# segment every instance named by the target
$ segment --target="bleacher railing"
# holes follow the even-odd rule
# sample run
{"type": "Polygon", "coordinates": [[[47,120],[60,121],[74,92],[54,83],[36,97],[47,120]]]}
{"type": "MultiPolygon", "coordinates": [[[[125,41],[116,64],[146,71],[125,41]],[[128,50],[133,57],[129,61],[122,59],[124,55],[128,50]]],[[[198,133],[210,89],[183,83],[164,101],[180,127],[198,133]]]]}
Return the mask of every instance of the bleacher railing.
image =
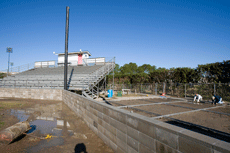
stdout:
{"type": "MultiPolygon", "coordinates": [[[[104,66],[100,68],[96,71],[95,71],[87,76],[88,77],[84,80],[84,84],[87,84],[88,88],[87,88],[82,89],[88,92],[90,92],[90,93],[93,98],[93,95],[98,95],[98,88],[96,86],[101,80],[115,68],[115,57],[114,57],[108,61],[103,63],[104,66]]],[[[95,61],[95,66],[96,64],[96,59],[95,61]]],[[[101,62],[100,65],[102,64],[101,62]]]]}
{"type": "MultiPolygon", "coordinates": [[[[43,74],[43,69],[41,69],[38,66],[49,68],[54,67],[61,67],[57,65],[57,61],[55,62],[56,64],[50,63],[51,61],[45,64],[43,60],[43,62],[36,62],[38,63],[36,67],[35,67],[35,63],[28,64],[17,67],[12,68],[12,72],[16,72],[17,75],[12,75],[8,77],[5,79],[0,79],[0,87],[5,88],[57,88],[62,88],[64,87],[64,83],[59,81],[61,81],[62,80],[56,78],[50,79],[52,78],[46,79],[46,74],[43,74]],[[36,73],[34,74],[30,74],[30,71],[26,71],[32,69],[36,69],[36,73]],[[35,75],[38,76],[37,78],[31,77],[31,75],[35,75]],[[20,75],[20,79],[17,78],[18,75],[20,75]],[[21,72],[23,73],[18,73],[21,72]],[[30,76],[29,78],[27,77],[30,76]]],[[[106,61],[104,57],[103,62],[100,61],[99,58],[94,58],[95,62],[90,62],[91,66],[96,65],[103,65],[93,72],[89,74],[80,81],[81,86],[83,87],[79,87],[78,84],[69,84],[68,87],[74,89],[79,88],[84,88],[84,90],[90,90],[95,93],[98,92],[93,89],[93,88],[96,84],[106,76],[115,66],[115,58],[109,59],[111,60],[106,61]]],[[[73,80],[76,81],[78,80],[73,80]]]]}
{"type": "MultiPolygon", "coordinates": [[[[9,74],[12,75],[17,74],[21,72],[26,71],[30,69],[33,69],[34,67],[34,63],[28,63],[30,64],[20,65],[22,66],[13,67],[9,68],[9,74]]],[[[7,73],[8,71],[8,69],[3,69],[5,70],[0,70],[1,73],[7,73]]]]}

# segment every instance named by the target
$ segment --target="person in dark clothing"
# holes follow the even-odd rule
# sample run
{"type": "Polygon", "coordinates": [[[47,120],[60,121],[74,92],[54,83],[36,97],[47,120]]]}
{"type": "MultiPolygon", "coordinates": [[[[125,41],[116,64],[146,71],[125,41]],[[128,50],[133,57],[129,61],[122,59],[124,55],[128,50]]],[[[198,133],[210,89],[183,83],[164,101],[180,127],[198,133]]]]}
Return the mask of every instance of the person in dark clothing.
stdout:
{"type": "Polygon", "coordinates": [[[212,96],[212,103],[216,105],[216,103],[221,104],[223,104],[222,98],[220,96],[216,95],[212,96]]]}

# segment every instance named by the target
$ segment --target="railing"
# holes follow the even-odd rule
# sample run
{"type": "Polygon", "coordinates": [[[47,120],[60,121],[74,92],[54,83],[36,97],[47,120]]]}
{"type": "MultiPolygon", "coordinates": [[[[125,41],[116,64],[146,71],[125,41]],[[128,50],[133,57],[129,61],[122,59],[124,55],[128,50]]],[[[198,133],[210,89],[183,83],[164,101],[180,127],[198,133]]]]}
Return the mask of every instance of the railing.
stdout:
{"type": "MultiPolygon", "coordinates": [[[[30,70],[28,69],[33,69],[34,67],[34,63],[28,63],[30,64],[20,65],[22,66],[13,67],[9,68],[9,74],[12,75],[25,71],[30,70]]],[[[0,72],[7,73],[8,71],[8,69],[4,69],[6,70],[0,70],[0,72]]]]}
{"type": "MultiPolygon", "coordinates": [[[[55,62],[55,60],[53,61],[43,61],[32,63],[22,65],[15,67],[13,67],[9,68],[9,76],[10,75],[14,75],[28,70],[31,69],[37,68],[48,67],[48,68],[57,67],[57,59],[55,62]]],[[[8,71],[8,69],[3,69],[5,70],[0,70],[0,72],[5,73],[7,73],[8,71]]]]}
{"type": "Polygon", "coordinates": [[[64,86],[64,84],[59,82],[61,81],[59,80],[46,81],[48,82],[46,83],[43,82],[47,80],[29,80],[25,79],[27,80],[19,80],[21,81],[15,80],[10,80],[12,81],[5,80],[1,80],[0,83],[0,88],[46,88],[44,87],[53,88],[63,88],[64,86]],[[9,83],[10,82],[12,83],[9,83]],[[18,83],[19,82],[21,83],[18,83]],[[32,82],[34,83],[31,83],[32,82]]]}
{"type": "Polygon", "coordinates": [[[52,67],[57,67],[57,61],[53,60],[55,61],[39,61],[35,62],[34,67],[35,68],[46,68],[49,67],[47,68],[52,67]]]}
{"type": "MultiPolygon", "coordinates": [[[[38,78],[39,79],[28,78],[30,72],[25,72],[24,71],[35,68],[34,63],[32,64],[28,64],[17,67],[16,68],[18,70],[17,73],[19,72],[23,72],[19,74],[16,76],[20,75],[21,78],[19,79],[15,76],[8,77],[5,79],[0,80],[0,87],[7,88],[42,88],[47,87],[56,88],[60,88],[64,86],[64,83],[60,83],[61,80],[55,79],[51,81],[51,80],[44,79],[45,75],[40,77],[39,75],[38,78]]],[[[71,84],[70,80],[69,83],[68,87],[74,89],[79,89],[83,88],[83,90],[91,91],[93,93],[91,94],[99,92],[98,91],[96,87],[96,90],[94,89],[96,84],[104,78],[115,66],[115,58],[113,58],[103,63],[97,61],[93,64],[96,65],[102,65],[102,66],[90,74],[89,74],[80,81],[80,85],[76,84],[71,84]]],[[[36,71],[37,74],[34,74],[38,76],[40,72],[42,76],[43,69],[37,68],[36,71]]],[[[54,67],[54,64],[49,65],[49,63],[46,63],[45,66],[47,68],[54,67]]],[[[40,63],[41,66],[45,62],[38,62],[36,63],[40,63]]],[[[55,67],[57,66],[55,63],[55,67]]],[[[105,59],[102,60],[105,61],[105,59]]],[[[11,70],[15,70],[15,68],[14,69],[11,70]]]]}
{"type": "MultiPolygon", "coordinates": [[[[114,86],[114,90],[117,91],[122,91],[122,89],[130,89],[132,93],[140,93],[147,94],[162,95],[160,94],[164,93],[167,95],[178,97],[186,98],[190,98],[194,97],[195,94],[200,94],[203,98],[205,100],[211,100],[212,95],[218,95],[222,97],[224,102],[225,101],[229,101],[230,103],[230,83],[206,83],[201,84],[195,83],[155,83],[149,84],[151,83],[148,83],[144,84],[115,84],[114,86]]],[[[107,84],[107,87],[111,86],[111,84],[107,84]]]]}
{"type": "Polygon", "coordinates": [[[98,95],[98,90],[95,90],[94,87],[98,88],[96,86],[104,77],[105,76],[113,69],[115,68],[115,57],[109,60],[109,61],[104,63],[104,66],[100,68],[96,71],[95,71],[92,73],[88,75],[88,77],[84,80],[84,84],[88,84],[86,85],[90,88],[85,88],[82,90],[87,90],[88,92],[92,92],[91,93],[92,98],[94,93],[95,94],[98,95]],[[95,81],[96,79],[96,83],[95,81]]]}

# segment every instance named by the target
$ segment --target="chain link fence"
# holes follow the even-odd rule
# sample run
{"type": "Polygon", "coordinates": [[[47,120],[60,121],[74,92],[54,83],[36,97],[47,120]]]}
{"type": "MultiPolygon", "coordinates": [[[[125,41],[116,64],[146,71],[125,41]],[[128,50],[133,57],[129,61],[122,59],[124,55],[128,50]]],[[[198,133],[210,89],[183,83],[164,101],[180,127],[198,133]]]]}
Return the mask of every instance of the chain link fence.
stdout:
{"type": "Polygon", "coordinates": [[[215,84],[213,83],[207,84],[183,83],[153,83],[151,84],[114,84],[114,89],[112,84],[107,84],[107,89],[112,89],[116,92],[117,91],[122,91],[122,89],[130,89],[132,94],[133,93],[141,93],[146,94],[161,95],[164,93],[167,95],[173,96],[174,97],[193,98],[196,93],[200,94],[203,98],[203,100],[211,100],[212,95],[218,95],[222,97],[223,101],[227,101],[230,102],[230,83],[221,83],[215,84]]]}

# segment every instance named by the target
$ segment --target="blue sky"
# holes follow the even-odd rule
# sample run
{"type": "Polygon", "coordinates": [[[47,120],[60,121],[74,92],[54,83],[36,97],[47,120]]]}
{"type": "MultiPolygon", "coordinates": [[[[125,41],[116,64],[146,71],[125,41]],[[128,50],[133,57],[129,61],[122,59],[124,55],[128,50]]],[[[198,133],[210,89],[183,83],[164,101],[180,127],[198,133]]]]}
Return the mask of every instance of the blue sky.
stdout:
{"type": "Polygon", "coordinates": [[[53,52],[60,53],[64,52],[65,46],[65,30],[66,6],[70,6],[69,35],[69,52],[84,50],[88,50],[92,55],[92,57],[116,57],[116,63],[122,66],[126,63],[133,62],[138,65],[147,64],[168,68],[177,67],[189,67],[194,68],[201,64],[220,62],[224,60],[230,60],[230,1],[214,0],[193,0],[189,1],[181,0],[161,0],[157,1],[149,0],[77,0],[67,1],[52,0],[48,1],[44,0],[30,0],[26,1],[18,0],[0,0],[0,7],[0,70],[7,68],[8,55],[6,52],[6,47],[12,47],[11,62],[14,62],[14,66],[17,66],[38,61],[57,60],[57,56],[53,55],[53,52]]]}

